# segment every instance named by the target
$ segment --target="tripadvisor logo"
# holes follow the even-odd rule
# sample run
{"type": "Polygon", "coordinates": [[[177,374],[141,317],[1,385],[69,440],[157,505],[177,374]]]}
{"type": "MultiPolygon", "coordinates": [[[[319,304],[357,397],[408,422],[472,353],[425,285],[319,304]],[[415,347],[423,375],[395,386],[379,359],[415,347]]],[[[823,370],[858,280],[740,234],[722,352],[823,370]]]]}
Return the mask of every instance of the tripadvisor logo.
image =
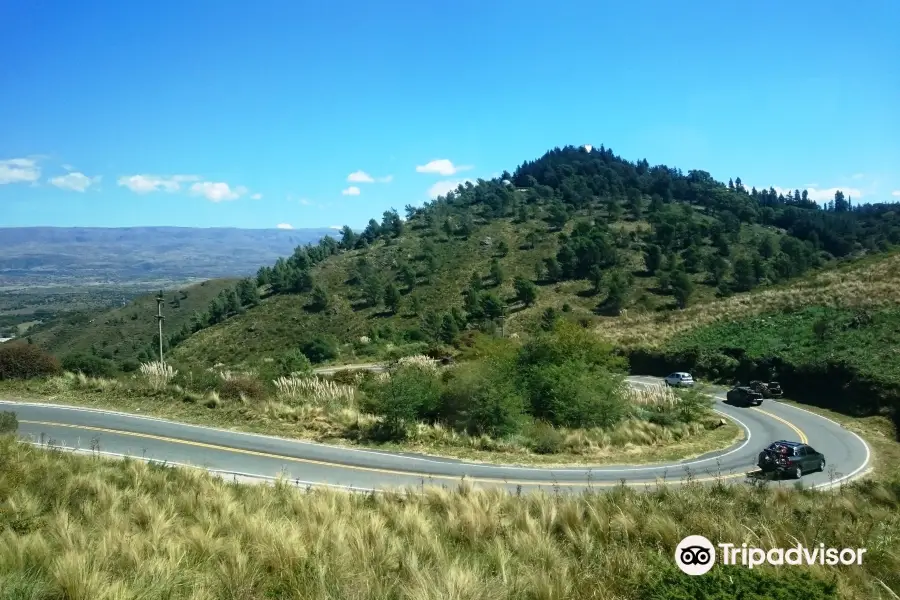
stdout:
{"type": "Polygon", "coordinates": [[[677,566],[687,575],[701,575],[707,573],[714,565],[717,559],[716,546],[719,550],[718,557],[723,565],[740,565],[752,569],[763,564],[776,565],[810,565],[814,564],[832,566],[839,565],[861,565],[866,548],[826,548],[824,543],[810,549],[801,544],[788,548],[775,548],[767,550],[755,547],[750,547],[745,543],[739,546],[731,543],[720,543],[714,546],[705,536],[692,535],[683,539],[675,549],[675,559],[677,566]]]}

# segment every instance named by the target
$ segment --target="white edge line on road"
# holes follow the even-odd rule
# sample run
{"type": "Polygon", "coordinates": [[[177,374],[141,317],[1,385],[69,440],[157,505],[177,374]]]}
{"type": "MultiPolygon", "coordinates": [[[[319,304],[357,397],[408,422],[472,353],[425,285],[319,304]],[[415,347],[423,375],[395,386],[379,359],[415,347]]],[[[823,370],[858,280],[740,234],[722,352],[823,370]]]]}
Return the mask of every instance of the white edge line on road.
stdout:
{"type": "Polygon", "coordinates": [[[738,423],[746,431],[747,437],[743,444],[724,453],[707,458],[684,463],[662,464],[643,467],[629,467],[617,469],[591,468],[571,468],[533,467],[509,465],[494,465],[487,463],[475,463],[451,460],[436,460],[418,457],[324,444],[275,436],[271,436],[184,423],[161,418],[109,410],[41,402],[19,402],[7,400],[0,400],[0,404],[31,406],[80,412],[91,412],[114,415],[206,430],[265,439],[270,439],[333,450],[354,452],[398,459],[402,459],[440,465],[450,465],[473,466],[490,470],[506,470],[552,472],[560,472],[570,474],[582,473],[586,474],[603,473],[624,473],[644,471],[676,469],[721,459],[746,447],[752,436],[749,427],[737,418],[715,409],[714,411],[738,423]]]}

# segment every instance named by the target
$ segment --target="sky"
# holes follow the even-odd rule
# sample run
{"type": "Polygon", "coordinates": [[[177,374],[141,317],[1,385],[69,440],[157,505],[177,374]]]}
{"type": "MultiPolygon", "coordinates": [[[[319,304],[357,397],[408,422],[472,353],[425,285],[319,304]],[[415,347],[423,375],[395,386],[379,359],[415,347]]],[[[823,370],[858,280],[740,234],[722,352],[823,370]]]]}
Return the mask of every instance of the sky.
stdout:
{"type": "Polygon", "coordinates": [[[0,0],[0,161],[0,226],[126,226],[155,225],[263,228],[360,226],[389,209],[421,204],[464,181],[496,176],[559,145],[605,145],[626,159],[708,171],[721,182],[739,176],[746,186],[809,189],[812,197],[824,202],[839,187],[856,202],[900,201],[900,3],[894,0],[709,2],[570,0],[458,0],[454,2],[366,2],[297,0],[145,2],[0,0]]]}

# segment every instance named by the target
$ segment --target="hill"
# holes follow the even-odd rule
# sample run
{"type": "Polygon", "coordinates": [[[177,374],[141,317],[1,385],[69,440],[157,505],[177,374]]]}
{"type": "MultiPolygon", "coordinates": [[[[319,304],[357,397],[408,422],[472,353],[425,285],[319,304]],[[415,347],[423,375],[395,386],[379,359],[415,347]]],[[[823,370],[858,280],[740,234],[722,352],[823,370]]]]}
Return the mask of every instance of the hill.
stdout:
{"type": "Polygon", "coordinates": [[[230,228],[135,227],[125,228],[78,228],[26,227],[22,228],[0,228],[0,288],[17,287],[138,283],[164,287],[199,279],[246,276],[255,272],[259,265],[273,261],[278,257],[289,253],[299,244],[317,241],[332,230],[327,229],[267,230],[253,230],[230,228]]]}
{"type": "Polygon", "coordinates": [[[258,307],[200,330],[178,346],[172,356],[185,362],[250,366],[301,345],[316,346],[316,358],[356,359],[389,349],[419,351],[428,344],[455,342],[466,328],[519,334],[559,314],[602,329],[638,319],[648,322],[691,311],[704,313],[703,305],[755,290],[778,290],[813,273],[888,250],[900,242],[900,221],[895,204],[854,206],[840,192],[823,208],[798,191],[786,196],[770,190],[745,189],[739,177],[725,184],[706,173],[626,161],[604,148],[560,147],[496,179],[466,184],[421,208],[407,206],[405,220],[395,211],[388,211],[358,235],[345,227],[338,240],[325,237],[319,244],[304,246],[256,274],[264,299],[258,307]]]}
{"type": "MultiPolygon", "coordinates": [[[[156,357],[158,340],[156,293],[141,295],[126,306],[100,311],[79,311],[61,316],[29,330],[28,338],[62,358],[72,354],[84,354],[96,356],[121,363],[135,359],[146,360],[156,357]]],[[[226,290],[231,290],[238,281],[233,279],[213,279],[164,293],[163,309],[165,328],[177,331],[190,324],[197,313],[207,310],[208,304],[226,290]]]]}

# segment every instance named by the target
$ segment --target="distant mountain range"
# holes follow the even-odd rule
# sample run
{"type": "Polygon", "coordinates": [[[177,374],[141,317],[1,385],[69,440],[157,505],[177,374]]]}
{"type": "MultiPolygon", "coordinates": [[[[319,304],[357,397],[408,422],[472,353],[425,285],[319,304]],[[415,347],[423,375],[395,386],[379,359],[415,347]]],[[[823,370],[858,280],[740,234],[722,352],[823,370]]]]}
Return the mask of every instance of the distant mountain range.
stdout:
{"type": "Polygon", "coordinates": [[[296,246],[317,241],[326,235],[338,233],[329,228],[288,230],[266,229],[156,227],[99,228],[24,227],[20,228],[0,228],[0,287],[44,286],[51,285],[143,284],[250,275],[263,265],[271,265],[278,257],[290,255],[296,246]]]}

